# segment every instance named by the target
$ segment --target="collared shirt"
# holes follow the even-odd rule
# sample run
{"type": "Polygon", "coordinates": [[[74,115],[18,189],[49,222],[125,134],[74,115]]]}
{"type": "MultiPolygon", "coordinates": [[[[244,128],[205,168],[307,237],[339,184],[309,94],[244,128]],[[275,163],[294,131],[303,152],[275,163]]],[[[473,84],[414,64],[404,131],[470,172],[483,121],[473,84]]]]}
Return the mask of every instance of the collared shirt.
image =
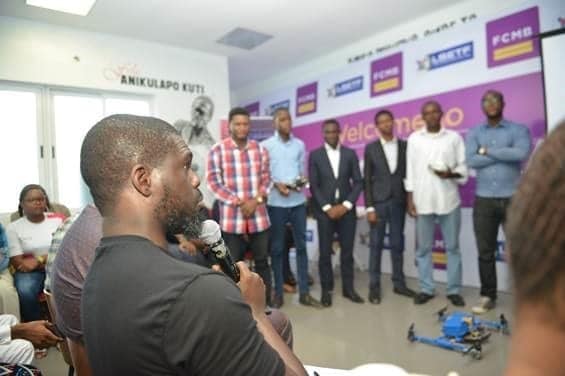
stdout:
{"type": "Polygon", "coordinates": [[[261,232],[269,228],[270,224],[265,204],[259,204],[254,214],[249,218],[244,218],[242,211],[237,205],[237,201],[252,199],[260,195],[266,196],[269,192],[270,184],[269,157],[266,149],[254,140],[248,140],[247,144],[244,149],[240,150],[235,142],[230,138],[226,138],[212,147],[208,156],[207,181],[209,187],[219,201],[220,215],[220,225],[223,231],[237,234],[261,232]]]}
{"type": "Polygon", "coordinates": [[[386,141],[385,139],[381,137],[380,140],[388,165],[391,175],[396,171],[398,159],[398,142],[396,138],[394,138],[390,141],[386,141]]]}
{"type": "Polygon", "coordinates": [[[51,285],[51,274],[54,261],[61,245],[63,239],[71,226],[75,221],[78,216],[79,216],[80,212],[78,212],[73,215],[65,219],[64,221],[57,229],[53,234],[51,244],[48,252],[45,269],[46,270],[45,285],[45,289],[52,292],[51,285]]]}
{"type": "MultiPolygon", "coordinates": [[[[304,176],[305,156],[305,145],[301,140],[291,135],[288,141],[284,141],[279,135],[277,131],[275,134],[261,143],[267,150],[269,154],[270,170],[270,178],[273,183],[279,183],[292,184],[299,176],[304,176]]],[[[281,195],[278,189],[272,188],[269,194],[268,205],[278,207],[294,207],[303,204],[306,200],[304,191],[297,191],[291,190],[288,196],[281,195]]]]}
{"type": "Polygon", "coordinates": [[[476,170],[477,174],[477,180],[476,195],[481,197],[508,198],[512,196],[517,186],[521,171],[521,163],[527,158],[531,148],[531,139],[529,129],[525,126],[502,119],[499,124],[495,127],[484,124],[477,126],[470,130],[466,138],[466,158],[468,166],[476,170]],[[486,148],[486,155],[478,154],[478,150],[482,147],[486,148]]]}
{"type": "MultiPolygon", "coordinates": [[[[324,146],[328,156],[332,170],[336,179],[339,177],[340,155],[340,145],[338,144],[336,148],[332,148],[329,144],[325,143],[324,146]]],[[[342,203],[348,210],[352,210],[353,204],[347,200],[342,203]]],[[[323,207],[322,210],[325,211],[329,210],[332,206],[328,204],[323,207]]],[[[340,192],[338,188],[336,188],[335,197],[338,200],[340,192]]]]}
{"type": "Polygon", "coordinates": [[[413,199],[418,214],[436,214],[441,215],[449,213],[460,205],[460,200],[458,184],[463,184],[467,181],[468,175],[465,159],[465,147],[462,137],[454,131],[443,129],[436,133],[429,133],[425,127],[423,129],[416,131],[409,136],[407,147],[407,170],[405,182],[406,191],[413,193],[413,199]],[[444,170],[448,168],[454,173],[458,173],[463,177],[456,179],[442,179],[432,171],[432,167],[438,170],[444,170]]]}

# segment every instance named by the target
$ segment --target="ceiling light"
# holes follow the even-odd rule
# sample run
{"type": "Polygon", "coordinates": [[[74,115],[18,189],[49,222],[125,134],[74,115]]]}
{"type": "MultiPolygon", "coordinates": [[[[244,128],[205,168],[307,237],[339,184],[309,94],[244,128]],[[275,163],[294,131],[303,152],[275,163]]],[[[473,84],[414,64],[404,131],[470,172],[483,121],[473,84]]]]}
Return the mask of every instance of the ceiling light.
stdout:
{"type": "Polygon", "coordinates": [[[77,15],[86,16],[90,11],[92,7],[96,0],[26,0],[27,5],[39,7],[53,10],[77,15]]]}

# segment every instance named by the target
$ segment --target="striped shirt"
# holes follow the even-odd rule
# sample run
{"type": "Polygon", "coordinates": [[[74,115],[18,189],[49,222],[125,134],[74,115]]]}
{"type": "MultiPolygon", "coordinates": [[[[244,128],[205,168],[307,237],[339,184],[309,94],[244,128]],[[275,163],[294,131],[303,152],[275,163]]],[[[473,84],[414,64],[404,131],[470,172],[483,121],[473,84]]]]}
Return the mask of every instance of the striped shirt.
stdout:
{"type": "Polygon", "coordinates": [[[207,175],[207,184],[219,202],[220,216],[220,226],[224,232],[241,234],[261,232],[269,228],[270,224],[265,204],[259,204],[254,214],[249,218],[244,218],[242,211],[237,205],[238,201],[252,199],[260,195],[264,196],[268,194],[270,186],[269,155],[266,149],[254,140],[248,140],[246,147],[241,151],[231,138],[226,138],[212,147],[208,156],[207,175]]]}

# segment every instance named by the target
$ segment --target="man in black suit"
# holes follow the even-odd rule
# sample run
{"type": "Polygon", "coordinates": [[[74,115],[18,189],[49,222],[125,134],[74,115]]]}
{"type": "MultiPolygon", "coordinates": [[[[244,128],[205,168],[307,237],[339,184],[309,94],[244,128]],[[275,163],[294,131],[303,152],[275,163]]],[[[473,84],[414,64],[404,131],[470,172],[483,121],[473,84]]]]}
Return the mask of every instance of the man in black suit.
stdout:
{"type": "Polygon", "coordinates": [[[334,234],[337,232],[341,250],[340,256],[343,296],[357,303],[365,302],[354,289],[353,282],[353,251],[356,223],[356,213],[354,205],[362,190],[362,177],[360,171],[358,159],[354,151],[339,144],[340,126],[337,120],[331,119],[323,122],[323,131],[325,144],[311,153],[309,157],[309,167],[310,189],[312,194],[314,215],[317,220],[319,239],[319,267],[322,290],[321,301],[324,306],[331,306],[334,281],[331,259],[334,234]]]}
{"type": "Polygon", "coordinates": [[[406,193],[403,181],[406,174],[406,141],[394,138],[393,129],[394,121],[393,114],[388,110],[380,110],[375,116],[375,124],[379,131],[380,138],[366,146],[364,157],[364,187],[365,203],[367,210],[367,219],[370,225],[370,244],[369,267],[370,274],[369,301],[374,304],[379,304],[381,299],[380,281],[381,267],[381,258],[387,223],[389,228],[389,247],[391,254],[393,289],[394,293],[412,298],[416,293],[406,287],[403,269],[404,229],[406,206],[406,193]]]}

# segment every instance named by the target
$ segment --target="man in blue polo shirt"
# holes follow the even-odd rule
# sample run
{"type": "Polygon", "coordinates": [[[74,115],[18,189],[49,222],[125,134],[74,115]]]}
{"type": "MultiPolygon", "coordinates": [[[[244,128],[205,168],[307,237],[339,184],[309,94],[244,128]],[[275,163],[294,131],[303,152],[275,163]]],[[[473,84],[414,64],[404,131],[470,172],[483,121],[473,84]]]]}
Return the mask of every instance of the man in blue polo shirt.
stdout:
{"type": "Polygon", "coordinates": [[[309,294],[308,275],[308,260],[305,241],[306,227],[306,198],[301,186],[295,187],[296,179],[304,176],[305,154],[305,146],[303,142],[291,134],[292,122],[288,108],[279,108],[273,114],[273,120],[276,131],[274,135],[266,140],[261,144],[269,151],[271,180],[274,185],[269,194],[268,201],[268,208],[271,225],[271,261],[274,277],[274,296],[272,300],[272,308],[279,308],[283,303],[283,251],[286,246],[285,236],[287,222],[291,225],[296,251],[299,296],[299,302],[304,305],[320,308],[321,304],[309,294]]]}
{"type": "Polygon", "coordinates": [[[473,222],[479,257],[478,259],[481,284],[480,298],[478,304],[473,308],[473,312],[480,314],[494,308],[497,296],[496,260],[497,238],[500,225],[504,223],[506,210],[520,178],[522,162],[527,158],[531,147],[531,139],[529,130],[526,126],[514,123],[503,118],[504,100],[502,93],[490,89],[482,97],[482,109],[487,118],[485,123],[477,126],[470,131],[466,139],[466,158],[468,166],[476,170],[477,176],[476,196],[473,211],[473,222]]]}

